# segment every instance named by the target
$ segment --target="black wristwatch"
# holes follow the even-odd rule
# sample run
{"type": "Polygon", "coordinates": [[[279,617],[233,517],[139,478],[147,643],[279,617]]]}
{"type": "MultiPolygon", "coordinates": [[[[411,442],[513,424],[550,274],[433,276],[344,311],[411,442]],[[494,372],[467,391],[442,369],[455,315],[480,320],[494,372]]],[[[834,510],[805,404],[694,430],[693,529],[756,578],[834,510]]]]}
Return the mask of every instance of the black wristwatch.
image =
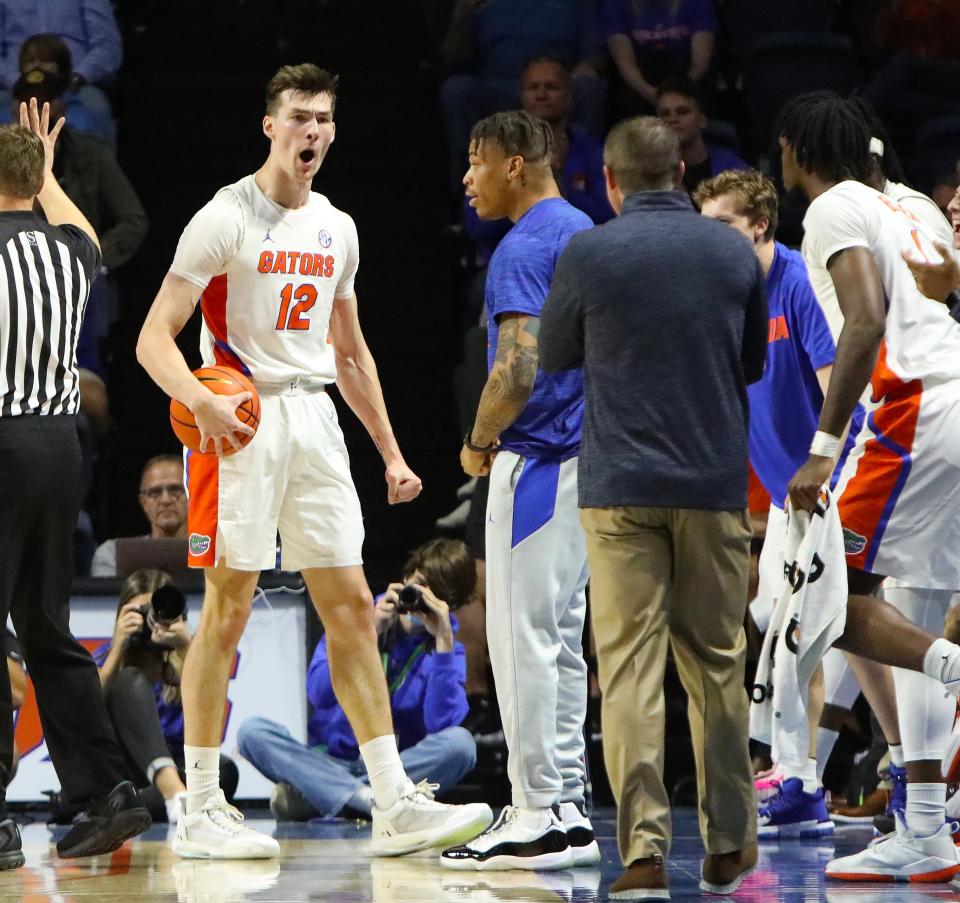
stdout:
{"type": "Polygon", "coordinates": [[[495,443],[493,442],[486,446],[477,446],[472,441],[471,430],[464,436],[464,445],[471,451],[479,453],[486,453],[492,450],[495,443]]]}
{"type": "Polygon", "coordinates": [[[950,292],[946,298],[944,303],[945,303],[951,316],[960,324],[960,287],[950,292]]]}

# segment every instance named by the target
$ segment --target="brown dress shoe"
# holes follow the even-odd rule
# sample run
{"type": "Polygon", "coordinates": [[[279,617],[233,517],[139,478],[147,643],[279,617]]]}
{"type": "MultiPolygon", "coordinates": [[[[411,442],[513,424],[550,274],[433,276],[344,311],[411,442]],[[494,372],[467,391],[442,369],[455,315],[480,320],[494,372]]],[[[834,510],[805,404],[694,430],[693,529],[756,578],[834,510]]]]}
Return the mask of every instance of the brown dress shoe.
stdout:
{"type": "Polygon", "coordinates": [[[702,866],[702,879],[699,885],[702,891],[719,895],[727,895],[736,891],[744,877],[755,869],[758,857],[758,844],[754,843],[744,849],[721,854],[707,853],[702,866]]]}
{"type": "Polygon", "coordinates": [[[670,900],[670,894],[668,880],[662,856],[656,855],[634,861],[611,886],[608,899],[651,900],[670,900]]]}
{"type": "Polygon", "coordinates": [[[862,801],[861,805],[839,805],[835,807],[831,807],[830,816],[833,821],[843,824],[871,824],[875,815],[881,815],[885,812],[891,795],[891,790],[878,787],[862,801]]]}

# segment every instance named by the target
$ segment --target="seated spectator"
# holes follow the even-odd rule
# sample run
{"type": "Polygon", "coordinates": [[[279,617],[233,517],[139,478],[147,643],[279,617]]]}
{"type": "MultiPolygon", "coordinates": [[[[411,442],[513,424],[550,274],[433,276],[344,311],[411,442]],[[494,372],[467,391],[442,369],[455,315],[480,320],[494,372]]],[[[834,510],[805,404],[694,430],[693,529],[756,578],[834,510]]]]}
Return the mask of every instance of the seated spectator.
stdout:
{"type": "MultiPolygon", "coordinates": [[[[157,570],[139,570],[128,576],[121,590],[113,639],[94,650],[93,657],[98,666],[108,711],[118,740],[138,787],[142,802],[156,819],[164,812],[171,823],[176,821],[181,808],[180,794],[185,792],[183,769],[184,722],[180,691],[180,678],[191,636],[185,613],[186,600],[164,572],[157,570]],[[164,610],[181,607],[183,614],[167,620],[164,610]]],[[[228,799],[232,800],[240,777],[236,764],[226,756],[220,755],[221,784],[228,799]]]]}
{"type": "Polygon", "coordinates": [[[664,81],[657,92],[656,113],[678,137],[685,169],[682,186],[691,194],[701,181],[727,170],[745,170],[749,168],[735,153],[727,148],[707,143],[704,136],[707,121],[696,85],[689,79],[677,78],[664,81]]]}
{"type": "MultiPolygon", "coordinates": [[[[165,454],[149,459],[142,472],[139,496],[140,504],[150,526],[150,531],[146,536],[156,538],[185,538],[187,534],[187,515],[188,509],[182,460],[178,455],[165,454]]],[[[91,568],[91,576],[100,577],[116,576],[116,539],[108,539],[97,548],[91,568]]]]}
{"type": "MultiPolygon", "coordinates": [[[[376,601],[375,618],[401,758],[411,781],[436,780],[441,791],[457,784],[476,762],[476,744],[469,732],[460,726],[468,711],[465,687],[466,667],[463,646],[453,638],[458,626],[451,613],[469,601],[476,579],[473,559],[463,541],[436,538],[415,549],[403,569],[402,583],[393,583],[376,601]],[[409,612],[404,604],[411,589],[420,601],[409,612]]],[[[315,815],[334,816],[346,809],[369,818],[373,798],[355,737],[333,691],[325,636],[316,647],[307,675],[307,697],[315,709],[310,719],[308,746],[294,739],[284,726],[264,718],[250,718],[239,727],[238,746],[242,756],[277,785],[270,804],[278,818],[307,818],[315,815]]]]}
{"type": "Polygon", "coordinates": [[[717,24],[713,0],[602,0],[602,22],[608,48],[627,92],[621,103],[620,115],[651,112],[657,103],[657,88],[666,78],[684,76],[695,82],[700,82],[710,69],[714,49],[717,24]]]}
{"type": "MultiPolygon", "coordinates": [[[[601,142],[586,132],[571,125],[568,118],[572,102],[570,71],[561,59],[545,56],[530,60],[524,70],[521,83],[521,104],[525,111],[546,121],[551,126],[554,142],[553,168],[558,187],[567,200],[587,214],[598,225],[614,216],[606,195],[606,185],[603,174],[603,147],[601,142]]],[[[496,246],[512,225],[509,219],[480,220],[464,195],[463,210],[464,232],[475,245],[475,263],[482,269],[468,293],[468,322],[472,325],[476,323],[482,307],[486,267],[496,246]]]]}
{"type": "MultiPolygon", "coordinates": [[[[121,38],[109,0],[4,0],[4,15],[0,17],[0,88],[10,90],[21,74],[31,68],[31,59],[22,59],[21,48],[31,37],[41,35],[56,35],[67,45],[72,65],[60,74],[67,76],[71,94],[98,122],[107,126],[107,132],[101,136],[112,143],[114,139],[110,104],[102,88],[112,82],[122,62],[122,47],[121,38]]],[[[46,60],[47,56],[33,58],[46,60]]]]}
{"type": "Polygon", "coordinates": [[[520,102],[519,89],[520,79],[527,61],[536,56],[547,53],[572,62],[573,121],[598,139],[602,136],[605,105],[605,87],[599,75],[604,65],[603,45],[593,0],[556,0],[546,5],[539,0],[457,0],[443,47],[446,62],[451,66],[464,68],[469,71],[449,77],[440,88],[441,104],[451,161],[451,184],[458,185],[466,164],[466,154],[470,131],[476,121],[496,111],[516,108],[520,102]]]}
{"type": "MultiPolygon", "coordinates": [[[[109,114],[105,117],[93,112],[83,104],[75,91],[70,90],[72,63],[69,46],[55,34],[38,34],[27,39],[21,47],[18,60],[19,75],[14,86],[25,79],[36,80],[38,76],[30,74],[39,70],[51,77],[60,87],[63,103],[63,114],[73,131],[97,136],[112,146],[115,138],[115,125],[109,114]]],[[[0,108],[0,122],[18,122],[18,112],[3,104],[0,108]]]]}

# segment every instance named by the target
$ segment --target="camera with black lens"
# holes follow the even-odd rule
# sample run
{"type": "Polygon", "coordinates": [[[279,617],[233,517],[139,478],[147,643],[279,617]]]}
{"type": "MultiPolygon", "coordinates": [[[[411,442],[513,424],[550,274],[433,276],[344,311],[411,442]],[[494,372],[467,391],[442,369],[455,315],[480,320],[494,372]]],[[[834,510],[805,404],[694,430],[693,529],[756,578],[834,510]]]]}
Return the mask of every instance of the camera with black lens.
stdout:
{"type": "Polygon", "coordinates": [[[397,614],[409,614],[428,611],[428,607],[423,597],[422,588],[414,584],[405,584],[398,592],[398,599],[395,608],[397,614]]]}
{"type": "Polygon", "coordinates": [[[187,601],[183,592],[172,584],[166,584],[153,591],[149,604],[140,607],[139,611],[143,618],[143,624],[140,630],[130,638],[130,645],[142,648],[163,649],[168,647],[152,642],[152,631],[157,625],[166,628],[186,614],[187,601]]]}

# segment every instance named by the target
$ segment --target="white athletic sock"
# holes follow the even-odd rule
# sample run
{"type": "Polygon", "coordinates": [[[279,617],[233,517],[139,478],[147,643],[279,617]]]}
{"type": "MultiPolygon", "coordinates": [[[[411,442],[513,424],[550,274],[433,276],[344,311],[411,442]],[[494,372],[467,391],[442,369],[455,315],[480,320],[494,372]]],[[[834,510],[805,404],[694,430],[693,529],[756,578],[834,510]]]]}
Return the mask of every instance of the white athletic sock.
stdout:
{"type": "Polygon", "coordinates": [[[220,747],[197,747],[184,745],[184,754],[187,792],[186,799],[186,813],[191,814],[198,811],[206,801],[211,796],[219,789],[219,765],[220,747]]]}
{"type": "Polygon", "coordinates": [[[399,754],[395,736],[391,734],[375,738],[360,745],[359,750],[364,762],[369,779],[374,801],[378,809],[387,810],[396,804],[408,780],[399,754]]]}
{"type": "Polygon", "coordinates": [[[944,638],[938,638],[930,646],[924,656],[923,663],[923,673],[941,682],[955,695],[960,694],[960,646],[949,641],[944,638]]]}
{"type": "Polygon", "coordinates": [[[920,837],[927,837],[937,832],[945,822],[946,785],[942,783],[907,783],[906,823],[908,828],[920,837]]]}
{"type": "Polygon", "coordinates": [[[898,744],[894,745],[888,745],[888,749],[890,756],[891,763],[898,768],[903,769],[905,766],[905,762],[902,744],[898,744]]]}
{"type": "Polygon", "coordinates": [[[783,781],[793,778],[799,778],[803,784],[803,793],[815,794],[819,788],[819,781],[817,775],[817,764],[815,759],[808,758],[800,762],[790,762],[784,761],[780,763],[784,773],[783,781]]]}
{"type": "Polygon", "coordinates": [[[822,783],[822,778],[831,754],[839,736],[839,732],[826,728],[820,727],[817,732],[816,749],[816,774],[819,782],[822,783]]]}

